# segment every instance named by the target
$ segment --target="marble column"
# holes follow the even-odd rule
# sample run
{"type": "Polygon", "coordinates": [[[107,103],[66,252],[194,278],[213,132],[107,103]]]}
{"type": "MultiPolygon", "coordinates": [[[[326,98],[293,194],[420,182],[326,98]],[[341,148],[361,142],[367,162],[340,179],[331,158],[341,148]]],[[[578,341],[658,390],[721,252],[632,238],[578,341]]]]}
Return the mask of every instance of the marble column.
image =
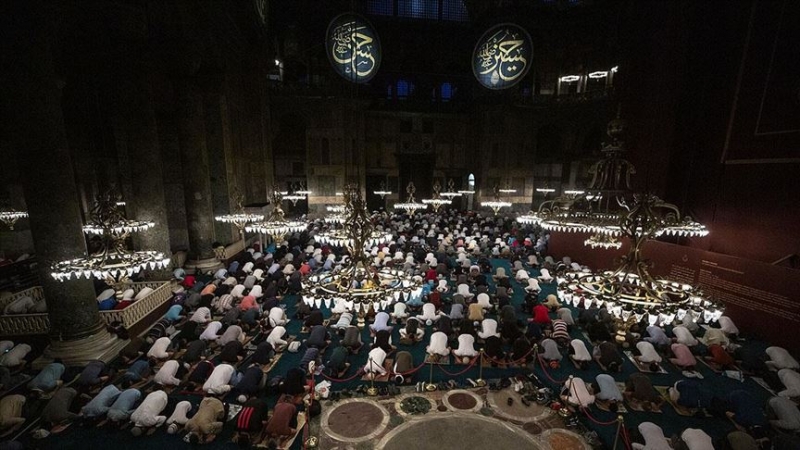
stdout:
{"type": "Polygon", "coordinates": [[[182,164],[189,245],[189,268],[209,269],[217,265],[212,244],[215,239],[213,210],[210,181],[209,158],[206,140],[203,99],[194,83],[184,80],[179,90],[178,133],[182,164]]]}
{"type": "MultiPolygon", "coordinates": [[[[163,181],[161,152],[154,110],[151,102],[152,96],[150,83],[145,73],[126,72],[119,81],[120,90],[119,95],[120,126],[125,134],[132,196],[126,200],[133,219],[155,222],[155,227],[134,235],[134,244],[137,250],[155,250],[170,256],[170,241],[163,181]]],[[[153,280],[166,280],[170,278],[169,270],[149,271],[146,278],[153,280]]]]}
{"type": "MultiPolygon", "coordinates": [[[[204,110],[206,117],[206,140],[209,157],[209,168],[212,196],[213,212],[215,216],[229,214],[235,205],[231,202],[229,178],[233,173],[231,166],[230,137],[226,97],[217,93],[210,93],[205,96],[204,103],[204,110]]],[[[225,246],[240,239],[238,228],[228,223],[214,221],[216,239],[225,246]]]]}
{"type": "Polygon", "coordinates": [[[40,0],[5,1],[0,10],[0,17],[13,17],[13,21],[0,20],[0,26],[12,35],[25,35],[26,39],[0,44],[0,54],[7,55],[2,85],[6,108],[14,108],[6,114],[13,131],[7,138],[13,142],[21,171],[31,231],[39,264],[39,276],[45,295],[50,323],[50,344],[40,362],[62,357],[66,363],[77,364],[93,359],[110,360],[125,343],[108,334],[100,320],[92,282],[84,279],[57,282],[50,276],[50,264],[63,260],[86,255],[86,243],[82,230],[83,223],[61,105],[61,89],[56,78],[50,45],[54,38],[54,28],[48,20],[51,16],[40,0]]]}

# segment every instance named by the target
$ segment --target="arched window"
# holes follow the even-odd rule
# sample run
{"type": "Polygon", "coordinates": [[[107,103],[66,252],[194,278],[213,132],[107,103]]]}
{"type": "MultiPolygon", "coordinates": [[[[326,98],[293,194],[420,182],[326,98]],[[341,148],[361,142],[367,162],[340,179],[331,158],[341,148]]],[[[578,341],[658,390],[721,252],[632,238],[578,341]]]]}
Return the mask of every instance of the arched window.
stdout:
{"type": "Polygon", "coordinates": [[[397,86],[396,93],[398,99],[404,99],[408,97],[413,91],[413,83],[403,79],[397,80],[397,86]]]}
{"type": "Polygon", "coordinates": [[[468,177],[468,189],[470,190],[474,190],[475,186],[475,178],[474,174],[470,173],[468,177]]]}
{"type": "Polygon", "coordinates": [[[446,82],[441,84],[440,89],[440,97],[442,102],[446,102],[450,100],[452,97],[452,85],[448,82],[446,82]]]}

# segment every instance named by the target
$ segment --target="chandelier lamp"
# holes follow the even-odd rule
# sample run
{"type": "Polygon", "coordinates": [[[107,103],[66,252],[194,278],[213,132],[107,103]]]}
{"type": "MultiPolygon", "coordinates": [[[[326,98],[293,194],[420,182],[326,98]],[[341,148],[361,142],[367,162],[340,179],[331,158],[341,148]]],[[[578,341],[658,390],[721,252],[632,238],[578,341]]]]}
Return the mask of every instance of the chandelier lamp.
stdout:
{"type": "Polygon", "coordinates": [[[378,195],[383,199],[388,195],[392,195],[392,191],[388,190],[387,189],[385,181],[382,181],[378,190],[373,191],[373,194],[378,195]]]}
{"type": "Polygon", "coordinates": [[[428,206],[426,204],[417,202],[414,196],[416,189],[413,182],[410,182],[407,187],[406,191],[408,195],[406,202],[396,203],[394,206],[395,209],[400,209],[406,211],[408,214],[413,215],[415,211],[420,209],[424,209],[428,206]]]}
{"type": "Polygon", "coordinates": [[[28,217],[28,212],[18,211],[10,207],[0,210],[0,221],[10,230],[14,230],[14,226],[19,219],[28,217]]]}
{"type": "Polygon", "coordinates": [[[448,199],[442,198],[440,191],[441,191],[441,186],[438,181],[435,181],[433,188],[433,193],[432,198],[426,199],[422,199],[423,204],[430,205],[437,214],[442,205],[448,205],[452,203],[452,200],[448,199]]]}
{"type": "Polygon", "coordinates": [[[280,191],[274,188],[271,198],[271,202],[273,205],[273,209],[266,221],[252,223],[246,226],[245,231],[250,232],[259,233],[267,235],[279,243],[282,242],[286,235],[297,232],[301,232],[307,228],[307,223],[300,221],[291,221],[286,219],[281,204],[284,198],[280,191]]]}
{"type": "Polygon", "coordinates": [[[354,310],[361,313],[359,320],[363,320],[363,315],[371,308],[375,311],[386,308],[395,302],[410,296],[420,296],[422,292],[421,283],[409,277],[401,270],[371,266],[369,259],[368,249],[377,245],[388,243],[393,239],[391,233],[381,231],[376,229],[371,220],[359,188],[349,185],[345,192],[345,213],[346,219],[341,230],[317,234],[314,238],[322,243],[345,248],[350,255],[349,262],[342,270],[310,275],[303,283],[302,299],[306,304],[319,306],[323,301],[329,305],[331,301],[338,303],[343,302],[348,310],[354,310]]]}
{"type": "Polygon", "coordinates": [[[447,191],[443,192],[440,193],[441,196],[452,200],[453,198],[458,197],[463,195],[463,191],[455,191],[454,182],[451,178],[448,182],[447,187],[447,191]]]}
{"type": "Polygon", "coordinates": [[[485,201],[481,202],[481,206],[491,208],[494,212],[496,216],[501,208],[507,207],[511,207],[513,203],[509,202],[500,200],[500,191],[499,187],[495,184],[494,191],[494,200],[490,201],[485,201]]]}
{"type": "Polygon", "coordinates": [[[604,157],[589,170],[594,177],[586,191],[564,191],[565,195],[542,203],[538,210],[518,217],[517,221],[523,224],[539,224],[543,229],[561,232],[593,233],[583,244],[596,249],[620,249],[624,238],[630,242],[630,248],[615,270],[597,274],[581,272],[569,274],[566,281],[567,293],[583,296],[589,296],[604,302],[619,305],[618,309],[610,310],[619,318],[624,311],[629,316],[636,311],[656,311],[661,313],[696,307],[709,311],[719,311],[716,303],[704,297],[701,291],[690,285],[653,277],[649,271],[652,264],[641,256],[645,242],[662,236],[701,237],[709,235],[707,227],[686,216],[682,216],[678,207],[648,193],[633,192],[630,185],[630,176],[635,173],[635,167],[623,157],[625,150],[624,138],[626,123],[618,118],[609,123],[608,132],[611,142],[603,146],[604,157]]]}
{"type": "Polygon", "coordinates": [[[220,222],[234,225],[237,229],[241,238],[244,239],[244,231],[247,224],[264,220],[264,216],[259,214],[250,214],[245,212],[243,205],[243,196],[236,190],[233,195],[234,205],[234,211],[230,214],[223,215],[215,217],[215,220],[220,222]]]}
{"type": "Polygon", "coordinates": [[[127,219],[117,206],[118,195],[112,192],[98,195],[90,216],[90,222],[83,227],[84,234],[99,236],[101,240],[101,250],[89,256],[58,262],[53,265],[51,274],[54,279],[61,281],[84,278],[89,279],[94,278],[104,281],[115,290],[117,298],[121,299],[122,295],[132,276],[147,270],[165,269],[171,260],[159,251],[131,251],[126,248],[126,240],[133,233],[146,230],[154,226],[154,223],[127,219]]]}

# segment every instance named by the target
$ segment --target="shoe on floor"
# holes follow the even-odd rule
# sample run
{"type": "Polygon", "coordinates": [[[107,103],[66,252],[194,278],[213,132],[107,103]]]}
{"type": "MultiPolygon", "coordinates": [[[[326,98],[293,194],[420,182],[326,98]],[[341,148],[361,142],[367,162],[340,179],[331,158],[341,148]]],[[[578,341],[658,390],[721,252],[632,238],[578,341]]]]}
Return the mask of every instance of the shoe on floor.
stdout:
{"type": "Polygon", "coordinates": [[[507,405],[510,406],[512,406],[514,402],[513,398],[509,397],[508,397],[507,401],[507,405]]]}
{"type": "Polygon", "coordinates": [[[697,373],[695,372],[684,370],[683,372],[682,370],[682,375],[688,378],[695,378],[697,377],[697,373]]]}

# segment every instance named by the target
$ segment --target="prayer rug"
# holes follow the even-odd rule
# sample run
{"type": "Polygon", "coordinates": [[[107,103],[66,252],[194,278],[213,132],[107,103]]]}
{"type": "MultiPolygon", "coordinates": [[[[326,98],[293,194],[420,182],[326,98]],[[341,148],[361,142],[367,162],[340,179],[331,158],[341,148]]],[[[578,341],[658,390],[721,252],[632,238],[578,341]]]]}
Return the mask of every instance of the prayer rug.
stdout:
{"type": "Polygon", "coordinates": [[[440,355],[434,355],[426,353],[425,362],[429,364],[450,365],[451,363],[450,356],[449,354],[444,356],[440,355]]]}
{"type": "Polygon", "coordinates": [[[659,363],[659,371],[655,372],[651,371],[649,367],[649,363],[641,363],[635,359],[634,354],[630,351],[624,351],[624,353],[627,357],[639,371],[644,373],[659,374],[667,374],[668,372],[664,369],[663,364],[664,362],[659,363]]]}
{"type": "MultiPolygon", "coordinates": [[[[647,409],[639,402],[634,400],[630,400],[626,398],[625,402],[627,405],[627,409],[638,412],[647,412],[656,413],[660,414],[663,413],[662,406],[655,410],[647,409]]],[[[625,383],[619,382],[618,381],[617,385],[621,392],[625,392],[625,383]]]]}

